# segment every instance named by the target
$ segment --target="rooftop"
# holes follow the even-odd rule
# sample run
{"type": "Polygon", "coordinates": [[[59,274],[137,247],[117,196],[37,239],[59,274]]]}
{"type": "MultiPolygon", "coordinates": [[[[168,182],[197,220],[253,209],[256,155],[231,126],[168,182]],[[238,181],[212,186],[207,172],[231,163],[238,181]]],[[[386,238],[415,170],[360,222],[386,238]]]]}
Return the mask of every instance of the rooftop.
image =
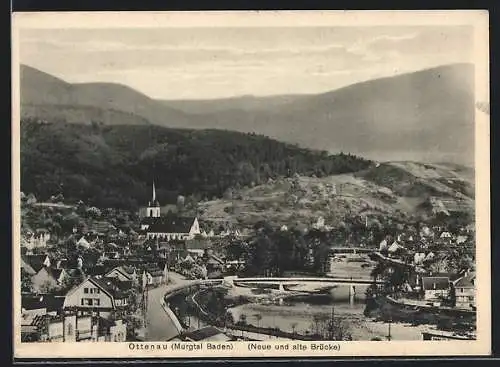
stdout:
{"type": "Polygon", "coordinates": [[[423,289],[426,290],[445,290],[449,288],[450,279],[447,277],[422,277],[422,281],[423,289]]]}
{"type": "Polygon", "coordinates": [[[466,288],[474,288],[475,286],[475,280],[476,276],[475,273],[471,273],[462,277],[455,281],[454,285],[455,287],[466,288]]]}
{"type": "Polygon", "coordinates": [[[227,341],[231,339],[224,334],[221,330],[212,326],[208,326],[185,334],[184,333],[184,337],[194,341],[210,340],[211,341],[227,341]]]}
{"type": "Polygon", "coordinates": [[[168,215],[164,217],[150,218],[144,218],[142,224],[149,224],[148,232],[161,233],[189,233],[193,224],[195,217],[181,217],[174,215],[168,215]]]}
{"type": "Polygon", "coordinates": [[[30,310],[46,308],[47,312],[58,311],[62,308],[64,301],[65,297],[61,296],[55,296],[50,294],[38,295],[28,294],[30,295],[22,295],[21,304],[23,309],[30,310]]]}

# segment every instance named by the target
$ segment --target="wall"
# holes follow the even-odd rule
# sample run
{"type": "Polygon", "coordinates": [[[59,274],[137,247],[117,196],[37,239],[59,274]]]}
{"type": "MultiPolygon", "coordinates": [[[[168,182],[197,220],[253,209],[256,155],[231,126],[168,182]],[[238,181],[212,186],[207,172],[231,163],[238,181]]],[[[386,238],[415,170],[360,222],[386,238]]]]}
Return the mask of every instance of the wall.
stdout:
{"type": "Polygon", "coordinates": [[[77,326],[77,320],[76,315],[72,315],[70,316],[66,316],[64,319],[64,336],[65,342],[76,342],[77,326]]]}
{"type": "Polygon", "coordinates": [[[126,324],[124,324],[121,320],[117,320],[116,322],[115,320],[115,325],[110,328],[110,335],[111,341],[116,342],[125,342],[126,340],[127,333],[126,324]]]}
{"type": "Polygon", "coordinates": [[[448,297],[449,295],[449,290],[425,290],[424,296],[425,300],[438,300],[440,296],[441,297],[448,297]]]}
{"type": "Polygon", "coordinates": [[[64,327],[62,319],[61,321],[53,322],[49,323],[48,328],[48,337],[50,341],[55,342],[60,342],[64,341],[64,327]]]}
{"type": "Polygon", "coordinates": [[[89,315],[84,317],[79,317],[77,320],[78,339],[90,339],[92,336],[92,319],[89,315]]]}
{"type": "Polygon", "coordinates": [[[470,308],[471,303],[474,307],[476,303],[475,290],[474,288],[461,288],[459,287],[455,289],[456,305],[458,307],[470,308]]]}

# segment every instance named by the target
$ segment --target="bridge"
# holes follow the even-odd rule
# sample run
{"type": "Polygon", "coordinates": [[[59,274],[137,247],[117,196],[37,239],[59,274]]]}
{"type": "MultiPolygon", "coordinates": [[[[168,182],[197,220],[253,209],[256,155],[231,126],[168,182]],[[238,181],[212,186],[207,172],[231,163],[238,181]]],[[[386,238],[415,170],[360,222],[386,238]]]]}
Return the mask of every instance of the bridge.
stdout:
{"type": "MultiPolygon", "coordinates": [[[[373,279],[361,278],[345,278],[311,277],[292,278],[282,277],[262,277],[248,278],[228,277],[224,279],[224,285],[232,287],[246,287],[250,288],[259,287],[274,289],[278,298],[282,301],[280,297],[285,297],[291,294],[311,294],[316,293],[334,288],[340,285],[344,285],[349,287],[349,297],[353,302],[356,294],[356,286],[362,285],[367,286],[374,283],[373,279]]],[[[375,284],[382,284],[382,281],[376,281],[375,284]]]]}
{"type": "Polygon", "coordinates": [[[165,301],[169,298],[185,291],[191,292],[197,290],[201,286],[210,286],[223,285],[227,287],[260,288],[259,287],[275,290],[273,293],[281,303],[283,297],[294,295],[313,294],[334,288],[340,285],[348,286],[350,300],[353,301],[356,296],[356,286],[367,286],[373,284],[383,284],[383,281],[363,278],[306,277],[260,277],[240,278],[236,277],[226,277],[222,279],[215,279],[193,280],[170,288],[164,295],[165,301]]]}
{"type": "Polygon", "coordinates": [[[330,249],[330,253],[335,254],[368,254],[373,252],[377,250],[377,249],[372,248],[360,247],[348,247],[332,246],[330,249]]]}

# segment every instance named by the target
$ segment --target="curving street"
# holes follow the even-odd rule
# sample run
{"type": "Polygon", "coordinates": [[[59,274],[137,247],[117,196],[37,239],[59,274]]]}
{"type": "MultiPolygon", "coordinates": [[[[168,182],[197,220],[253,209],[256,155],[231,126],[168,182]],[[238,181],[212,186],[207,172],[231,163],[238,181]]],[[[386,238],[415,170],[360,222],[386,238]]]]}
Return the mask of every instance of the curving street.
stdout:
{"type": "Polygon", "coordinates": [[[180,274],[169,272],[170,283],[150,290],[148,297],[147,327],[146,338],[147,341],[165,341],[173,338],[179,334],[179,332],[172,318],[166,313],[161,304],[161,300],[168,291],[178,286],[195,282],[192,280],[188,280],[180,274]]]}

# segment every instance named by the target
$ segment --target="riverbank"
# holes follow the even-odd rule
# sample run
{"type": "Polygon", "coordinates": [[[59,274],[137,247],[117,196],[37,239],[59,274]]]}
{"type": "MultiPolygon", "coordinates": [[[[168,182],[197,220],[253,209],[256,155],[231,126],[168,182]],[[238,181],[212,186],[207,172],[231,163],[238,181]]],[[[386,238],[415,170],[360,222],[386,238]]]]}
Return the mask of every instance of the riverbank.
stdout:
{"type": "Polygon", "coordinates": [[[425,331],[429,329],[443,331],[474,338],[475,332],[476,317],[475,313],[469,312],[461,312],[460,310],[446,309],[441,309],[437,307],[429,308],[420,307],[396,302],[389,297],[384,296],[380,296],[370,301],[370,305],[365,315],[379,322],[403,324],[421,328],[425,331]]]}
{"type": "MultiPolygon", "coordinates": [[[[244,314],[248,323],[254,325],[262,327],[276,327],[286,332],[294,332],[304,335],[312,334],[314,330],[314,316],[326,318],[331,317],[333,309],[333,316],[344,324],[355,341],[369,341],[373,339],[387,340],[389,332],[389,324],[383,321],[378,321],[363,315],[364,309],[364,304],[354,304],[312,305],[302,303],[291,306],[285,306],[250,304],[242,305],[229,309],[236,321],[244,314]]],[[[422,340],[422,332],[429,330],[427,325],[414,326],[408,323],[392,323],[390,327],[392,340],[422,340]]]]}

